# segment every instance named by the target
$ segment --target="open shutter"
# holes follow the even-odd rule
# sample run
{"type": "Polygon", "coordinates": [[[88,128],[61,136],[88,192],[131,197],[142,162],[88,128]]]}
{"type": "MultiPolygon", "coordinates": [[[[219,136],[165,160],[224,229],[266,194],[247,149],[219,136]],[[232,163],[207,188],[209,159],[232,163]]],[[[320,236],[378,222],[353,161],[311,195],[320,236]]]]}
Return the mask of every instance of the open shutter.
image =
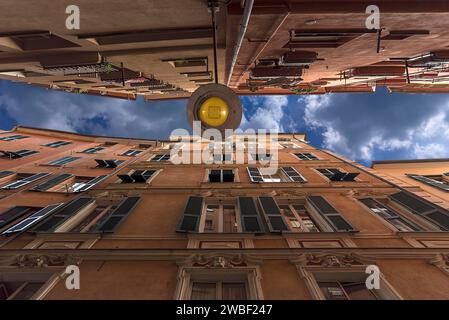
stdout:
{"type": "Polygon", "coordinates": [[[332,227],[335,231],[342,232],[353,232],[357,231],[349,222],[344,219],[338,211],[321,196],[309,196],[307,199],[317,211],[332,227]]]}
{"type": "Polygon", "coordinates": [[[89,181],[85,183],[81,186],[76,188],[77,189],[73,192],[81,192],[86,191],[102,181],[107,177],[109,176],[107,175],[103,175],[96,177],[89,181]]]}
{"type": "Polygon", "coordinates": [[[280,211],[278,206],[275,201],[272,197],[259,197],[259,201],[261,205],[262,210],[265,216],[270,232],[280,232],[289,230],[280,211]]]}
{"type": "Polygon", "coordinates": [[[49,173],[38,173],[29,177],[18,180],[10,183],[2,187],[1,189],[6,189],[10,190],[13,189],[17,189],[35,181],[49,175],[49,173]]]}
{"type": "Polygon", "coordinates": [[[251,182],[263,182],[263,178],[261,174],[259,169],[255,167],[247,167],[247,169],[251,182]]]}
{"type": "Polygon", "coordinates": [[[428,220],[439,227],[440,229],[445,231],[449,231],[449,212],[446,210],[435,205],[426,202],[425,200],[421,199],[414,195],[402,191],[392,195],[389,197],[394,201],[398,203],[402,206],[409,211],[422,217],[428,220]]]}
{"type": "Polygon", "coordinates": [[[73,174],[61,174],[53,178],[46,182],[32,188],[31,190],[36,191],[46,191],[57,185],[70,178],[74,176],[73,174]]]}
{"type": "Polygon", "coordinates": [[[22,206],[16,206],[4,212],[0,213],[0,227],[2,227],[10,223],[26,214],[31,208],[30,207],[22,206]]]}
{"type": "Polygon", "coordinates": [[[95,198],[84,197],[73,200],[60,208],[43,221],[35,226],[31,231],[38,232],[53,232],[61,225],[80,211],[89,205],[94,202],[95,198]]]}
{"type": "Polygon", "coordinates": [[[306,180],[302,175],[297,172],[297,170],[292,167],[282,167],[281,169],[282,171],[291,181],[296,182],[305,182],[306,180]]]}
{"type": "Polygon", "coordinates": [[[4,171],[0,171],[0,179],[6,177],[15,173],[14,171],[10,171],[6,170],[4,171]]]}
{"type": "Polygon", "coordinates": [[[409,177],[422,182],[426,184],[440,189],[445,191],[449,191],[449,185],[443,182],[435,180],[432,179],[424,176],[413,174],[405,174],[409,177]]]}
{"type": "Polygon", "coordinates": [[[98,228],[97,230],[103,232],[107,233],[111,233],[115,231],[119,226],[122,223],[138,204],[141,198],[137,196],[135,197],[129,197],[124,200],[98,228]]]}
{"type": "Polygon", "coordinates": [[[178,224],[176,231],[179,232],[198,232],[199,224],[203,208],[204,198],[202,197],[189,197],[189,198],[185,207],[184,212],[178,224]]]}
{"type": "Polygon", "coordinates": [[[242,230],[244,232],[249,232],[260,233],[264,232],[260,217],[255,204],[253,198],[249,197],[239,197],[239,204],[241,220],[242,230]]]}
{"type": "Polygon", "coordinates": [[[59,203],[59,204],[50,205],[36,212],[27,218],[14,225],[3,232],[2,234],[6,234],[25,231],[52,213],[63,205],[63,204],[59,203]]]}

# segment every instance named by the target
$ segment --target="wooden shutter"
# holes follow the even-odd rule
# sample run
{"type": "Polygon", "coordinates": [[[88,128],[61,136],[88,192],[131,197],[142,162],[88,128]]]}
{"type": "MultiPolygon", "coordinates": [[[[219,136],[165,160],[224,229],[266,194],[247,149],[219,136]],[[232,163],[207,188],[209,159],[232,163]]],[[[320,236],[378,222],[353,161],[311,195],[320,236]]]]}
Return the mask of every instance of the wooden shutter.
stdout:
{"type": "Polygon", "coordinates": [[[25,206],[16,206],[4,212],[0,213],[0,227],[2,227],[10,223],[26,214],[32,208],[25,206]]]}
{"type": "Polygon", "coordinates": [[[89,205],[94,202],[94,198],[87,197],[83,197],[71,201],[56,211],[51,215],[32,229],[32,231],[39,232],[53,232],[61,225],[76,214],[81,210],[89,205]]]}
{"type": "Polygon", "coordinates": [[[260,233],[264,232],[260,217],[258,212],[253,198],[249,197],[239,197],[239,204],[241,220],[242,230],[244,232],[249,232],[260,233]]]}
{"type": "Polygon", "coordinates": [[[445,191],[449,191],[449,185],[443,182],[438,181],[424,176],[412,174],[405,174],[409,177],[413,179],[417,180],[426,184],[440,189],[445,191]]]}
{"type": "Polygon", "coordinates": [[[39,185],[31,189],[31,190],[36,191],[46,191],[57,185],[70,178],[74,176],[73,174],[61,174],[51,179],[46,182],[39,185]]]}
{"type": "Polygon", "coordinates": [[[282,171],[291,181],[296,182],[305,182],[306,180],[302,175],[297,172],[297,170],[292,167],[282,167],[281,169],[282,171]]]}
{"type": "Polygon", "coordinates": [[[179,232],[198,232],[199,224],[203,208],[204,198],[202,197],[189,197],[182,216],[178,224],[176,231],[179,232]]]}
{"type": "Polygon", "coordinates": [[[36,212],[25,219],[5,230],[2,234],[6,234],[25,231],[52,213],[57,209],[63,205],[60,203],[58,204],[50,205],[36,212]]]}
{"type": "Polygon", "coordinates": [[[10,171],[6,170],[4,171],[0,171],[0,179],[6,177],[15,173],[14,171],[10,171]]]}
{"type": "Polygon", "coordinates": [[[336,209],[321,196],[310,196],[306,198],[316,210],[331,226],[335,231],[342,232],[353,232],[358,231],[347,221],[346,221],[336,209]]]}
{"type": "Polygon", "coordinates": [[[263,182],[263,178],[261,174],[259,169],[255,167],[247,167],[247,169],[251,182],[263,182]]]}
{"type": "Polygon", "coordinates": [[[134,209],[140,201],[141,198],[138,196],[134,197],[129,197],[125,199],[97,229],[99,231],[107,233],[112,233],[118,228],[120,224],[124,222],[127,217],[134,209]]]}
{"type": "Polygon", "coordinates": [[[280,211],[278,206],[275,201],[272,197],[259,197],[259,201],[263,212],[265,216],[270,232],[280,232],[289,230],[280,211]]]}
{"type": "Polygon", "coordinates": [[[39,173],[35,174],[26,178],[19,179],[19,180],[12,182],[2,187],[1,189],[17,189],[35,181],[49,175],[49,173],[39,173]]]}
{"type": "Polygon", "coordinates": [[[446,210],[428,202],[412,194],[402,191],[392,195],[389,197],[394,201],[398,203],[403,207],[409,211],[422,217],[428,220],[437,226],[444,231],[449,231],[449,212],[446,210]]]}
{"type": "Polygon", "coordinates": [[[107,175],[100,175],[102,176],[98,176],[87,182],[83,186],[76,190],[76,192],[81,192],[86,191],[91,188],[95,186],[97,184],[101,182],[106,178],[109,176],[107,175]]]}

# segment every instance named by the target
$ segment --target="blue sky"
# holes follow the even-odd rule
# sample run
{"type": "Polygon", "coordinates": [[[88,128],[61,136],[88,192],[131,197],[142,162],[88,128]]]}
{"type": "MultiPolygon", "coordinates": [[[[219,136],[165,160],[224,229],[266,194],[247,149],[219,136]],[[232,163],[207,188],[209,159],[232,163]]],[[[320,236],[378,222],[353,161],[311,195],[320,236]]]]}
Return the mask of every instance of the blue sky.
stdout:
{"type": "MultiPolygon", "coordinates": [[[[312,145],[335,151],[347,157],[368,165],[372,160],[449,157],[449,94],[392,94],[381,88],[373,94],[337,94],[301,96],[252,96],[240,97],[244,108],[244,118],[241,125],[242,129],[254,128],[276,129],[286,132],[306,132],[312,145]]],[[[153,138],[167,138],[171,131],[177,128],[189,128],[185,111],[186,100],[173,100],[150,102],[141,100],[133,101],[60,92],[0,80],[0,129],[8,130],[17,124],[91,134],[130,137],[153,138]]]]}

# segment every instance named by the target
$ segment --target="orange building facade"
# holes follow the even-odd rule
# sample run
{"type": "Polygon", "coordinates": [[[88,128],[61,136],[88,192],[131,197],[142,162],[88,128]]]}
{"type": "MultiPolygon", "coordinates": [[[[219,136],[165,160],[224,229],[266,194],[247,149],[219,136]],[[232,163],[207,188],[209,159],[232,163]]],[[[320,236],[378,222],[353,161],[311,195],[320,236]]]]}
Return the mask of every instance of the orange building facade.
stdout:
{"type": "Polygon", "coordinates": [[[261,163],[236,163],[233,148],[249,150],[247,157],[263,157],[253,151],[249,135],[237,135],[230,141],[231,151],[213,163],[173,164],[171,160],[195,144],[204,149],[222,148],[221,142],[185,137],[164,141],[92,136],[20,126],[0,134],[0,299],[243,299],[334,300],[375,299],[449,299],[449,202],[447,191],[403,175],[441,176],[441,183],[447,183],[447,162],[412,162],[408,164],[376,164],[370,169],[328,151],[312,147],[304,134],[280,134],[274,141],[271,137],[265,141],[275,153],[263,155],[278,158],[277,171],[266,174],[261,163]],[[379,289],[366,287],[367,267],[375,265],[379,270],[379,289]],[[68,289],[68,265],[79,269],[80,289],[68,289]]]}

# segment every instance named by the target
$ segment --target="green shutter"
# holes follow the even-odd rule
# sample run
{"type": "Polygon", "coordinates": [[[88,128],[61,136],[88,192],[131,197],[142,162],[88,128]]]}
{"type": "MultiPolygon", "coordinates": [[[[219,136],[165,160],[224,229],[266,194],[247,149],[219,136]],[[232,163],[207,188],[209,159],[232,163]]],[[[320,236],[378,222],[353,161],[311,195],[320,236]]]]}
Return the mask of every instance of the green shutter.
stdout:
{"type": "Polygon", "coordinates": [[[259,201],[261,205],[262,210],[265,216],[270,232],[274,232],[278,233],[283,231],[287,231],[289,230],[286,224],[278,206],[273,198],[268,196],[266,197],[259,197],[259,201]]]}
{"type": "Polygon", "coordinates": [[[264,231],[262,223],[258,212],[253,198],[249,197],[239,197],[239,206],[240,210],[241,222],[243,232],[263,233],[264,231]]]}
{"type": "Polygon", "coordinates": [[[329,203],[325,199],[324,197],[320,196],[310,196],[306,198],[316,210],[330,225],[335,231],[340,232],[355,232],[358,230],[350,224],[347,220],[343,218],[339,212],[329,203]]]}
{"type": "Polygon", "coordinates": [[[141,198],[137,196],[135,197],[129,197],[124,200],[120,204],[111,214],[96,230],[107,233],[112,233],[118,228],[120,224],[124,222],[128,215],[132,212],[139,202],[141,198]]]}
{"type": "Polygon", "coordinates": [[[176,231],[179,232],[198,232],[199,224],[203,208],[204,198],[202,197],[189,197],[182,216],[178,224],[176,231]]]}

